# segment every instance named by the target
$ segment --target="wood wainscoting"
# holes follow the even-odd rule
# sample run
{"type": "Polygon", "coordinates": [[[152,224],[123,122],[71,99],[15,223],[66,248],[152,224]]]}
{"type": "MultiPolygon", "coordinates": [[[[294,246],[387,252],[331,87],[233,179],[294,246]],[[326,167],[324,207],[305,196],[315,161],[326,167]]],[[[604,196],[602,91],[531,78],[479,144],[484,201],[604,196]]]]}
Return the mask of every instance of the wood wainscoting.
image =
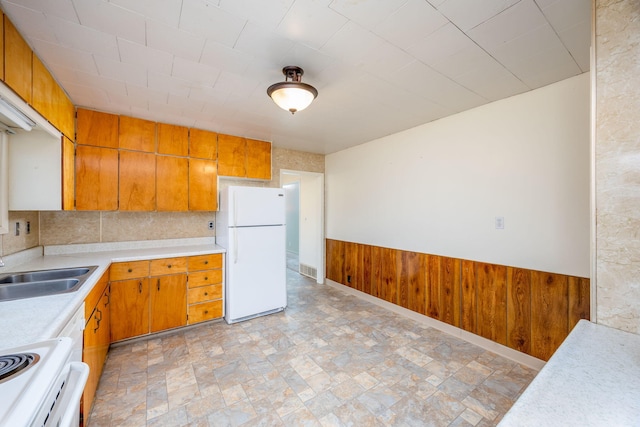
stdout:
{"type": "Polygon", "coordinates": [[[542,360],[548,360],[580,319],[589,319],[590,307],[590,279],[492,264],[329,239],[326,239],[326,277],[333,281],[502,344],[542,360]]]}

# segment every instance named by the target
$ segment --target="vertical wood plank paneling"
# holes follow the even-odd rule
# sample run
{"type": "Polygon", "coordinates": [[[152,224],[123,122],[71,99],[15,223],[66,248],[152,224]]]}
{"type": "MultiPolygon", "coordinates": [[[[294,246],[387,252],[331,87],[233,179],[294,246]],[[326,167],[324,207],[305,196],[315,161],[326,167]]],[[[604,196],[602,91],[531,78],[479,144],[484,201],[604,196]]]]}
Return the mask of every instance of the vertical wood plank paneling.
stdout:
{"type": "Polygon", "coordinates": [[[456,327],[460,327],[460,300],[461,278],[461,263],[460,259],[443,257],[441,261],[441,271],[440,275],[441,283],[441,301],[440,320],[456,327]]]}
{"type": "Polygon", "coordinates": [[[475,263],[472,261],[462,260],[461,295],[461,328],[469,332],[477,333],[477,305],[476,284],[475,263]]]}
{"type": "Polygon", "coordinates": [[[379,297],[389,302],[397,304],[397,277],[396,250],[388,248],[382,248],[381,255],[381,264],[380,268],[381,274],[381,278],[379,292],[379,297]]]}
{"type": "Polygon", "coordinates": [[[426,272],[427,256],[424,254],[406,251],[397,251],[397,262],[398,304],[401,306],[418,313],[425,314],[425,306],[426,272]]]}
{"type": "Polygon", "coordinates": [[[506,303],[507,299],[506,280],[506,267],[502,266],[484,263],[476,263],[478,311],[478,334],[501,344],[506,344],[507,340],[507,320],[506,303]]]}
{"type": "Polygon", "coordinates": [[[381,269],[382,263],[382,248],[377,246],[371,246],[371,290],[370,295],[380,298],[380,290],[382,287],[381,280],[382,282],[382,273],[381,269]]]}
{"type": "Polygon", "coordinates": [[[440,275],[441,271],[441,263],[442,257],[435,255],[429,255],[427,262],[426,285],[426,315],[435,319],[440,319],[441,301],[441,279],[440,275]]]}
{"type": "Polygon", "coordinates": [[[358,244],[358,258],[359,262],[358,266],[356,282],[356,289],[371,295],[372,268],[371,267],[371,245],[358,244]]]}
{"type": "Polygon", "coordinates": [[[355,288],[355,278],[357,266],[358,248],[358,243],[344,242],[344,269],[343,280],[342,284],[350,287],[355,288]]]}
{"type": "Polygon", "coordinates": [[[543,360],[548,360],[568,334],[568,281],[567,276],[544,272],[532,271],[531,292],[532,345],[530,354],[543,360]]]}
{"type": "Polygon", "coordinates": [[[326,239],[327,251],[327,263],[326,267],[327,271],[327,278],[338,283],[343,283],[343,271],[344,249],[344,242],[336,240],[326,239]]]}
{"type": "Polygon", "coordinates": [[[531,271],[524,269],[509,267],[507,269],[507,345],[514,349],[525,353],[529,353],[531,345],[531,271]]]}
{"type": "Polygon", "coordinates": [[[590,280],[586,278],[569,277],[568,300],[569,308],[568,331],[570,332],[580,319],[590,320],[590,280]]]}

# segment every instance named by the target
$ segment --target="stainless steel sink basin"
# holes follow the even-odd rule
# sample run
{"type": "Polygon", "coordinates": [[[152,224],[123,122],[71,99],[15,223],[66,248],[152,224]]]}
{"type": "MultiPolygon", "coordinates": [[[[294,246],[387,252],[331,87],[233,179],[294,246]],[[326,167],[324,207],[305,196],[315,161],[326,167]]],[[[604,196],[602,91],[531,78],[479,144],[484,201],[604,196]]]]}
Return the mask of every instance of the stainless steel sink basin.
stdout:
{"type": "Polygon", "coordinates": [[[46,270],[31,271],[5,274],[0,276],[0,301],[4,301],[11,300],[44,296],[77,291],[98,266],[92,266],[90,267],[66,268],[46,270]]]}
{"type": "Polygon", "coordinates": [[[4,276],[0,276],[0,283],[19,283],[52,280],[76,277],[81,276],[89,272],[90,268],[86,267],[80,268],[67,268],[50,270],[46,270],[9,274],[4,276]]]}
{"type": "Polygon", "coordinates": [[[46,281],[26,282],[4,285],[0,286],[0,301],[28,298],[50,295],[74,291],[79,286],[80,282],[78,279],[72,278],[74,279],[62,279],[46,281]]]}

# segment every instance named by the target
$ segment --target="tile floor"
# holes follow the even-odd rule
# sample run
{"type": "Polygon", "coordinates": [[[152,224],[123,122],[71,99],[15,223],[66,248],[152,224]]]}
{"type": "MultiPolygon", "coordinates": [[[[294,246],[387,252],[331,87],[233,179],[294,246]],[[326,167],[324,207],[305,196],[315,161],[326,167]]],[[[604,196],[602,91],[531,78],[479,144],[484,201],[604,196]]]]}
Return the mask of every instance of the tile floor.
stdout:
{"type": "Polygon", "coordinates": [[[285,312],[231,325],[221,322],[206,324],[161,337],[130,343],[110,350],[89,422],[90,427],[109,426],[485,426],[496,424],[535,375],[534,371],[461,340],[329,287],[320,285],[288,269],[289,305],[285,312]]]}

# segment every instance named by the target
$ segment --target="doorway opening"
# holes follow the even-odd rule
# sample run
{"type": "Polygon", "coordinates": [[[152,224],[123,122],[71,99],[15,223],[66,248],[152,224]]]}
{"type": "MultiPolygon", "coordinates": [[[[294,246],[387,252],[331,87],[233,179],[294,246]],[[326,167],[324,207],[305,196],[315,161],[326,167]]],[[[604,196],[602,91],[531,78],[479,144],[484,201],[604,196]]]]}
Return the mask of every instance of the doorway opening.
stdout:
{"type": "Polygon", "coordinates": [[[324,283],[324,174],[311,172],[287,170],[280,170],[280,182],[286,193],[287,247],[287,267],[303,275],[313,278],[318,283],[324,283]]]}

